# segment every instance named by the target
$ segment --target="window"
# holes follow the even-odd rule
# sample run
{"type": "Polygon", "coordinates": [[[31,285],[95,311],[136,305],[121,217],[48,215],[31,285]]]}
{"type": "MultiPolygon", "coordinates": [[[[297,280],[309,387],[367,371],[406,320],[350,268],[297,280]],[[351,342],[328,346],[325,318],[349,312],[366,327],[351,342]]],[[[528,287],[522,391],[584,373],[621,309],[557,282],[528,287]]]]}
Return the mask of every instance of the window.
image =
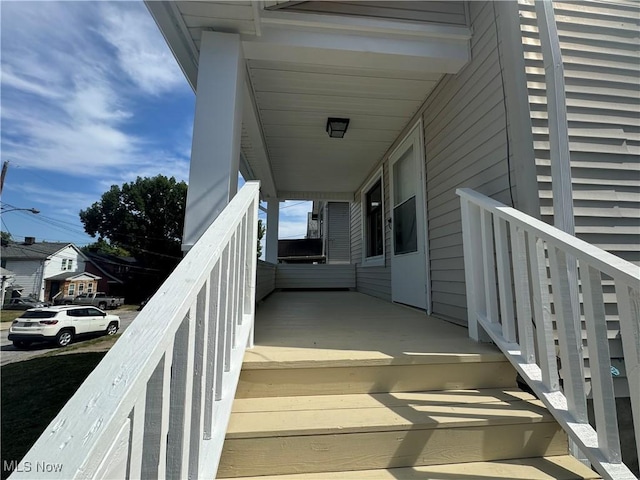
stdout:
{"type": "Polygon", "coordinates": [[[72,270],[73,268],[73,259],[68,259],[64,258],[62,259],[61,268],[63,271],[68,270],[72,270]]]}
{"type": "Polygon", "coordinates": [[[85,287],[84,283],[79,283],[78,286],[78,290],[79,294],[82,294],[84,291],[84,287],[85,287]]]}
{"type": "Polygon", "coordinates": [[[87,285],[87,293],[92,293],[93,291],[94,284],[93,282],[89,282],[87,285]]]}
{"type": "Polygon", "coordinates": [[[382,203],[382,186],[379,179],[374,186],[366,193],[366,217],[365,221],[366,227],[366,257],[371,257],[383,255],[383,226],[382,222],[383,218],[382,203]]]}
{"type": "Polygon", "coordinates": [[[385,237],[384,214],[384,201],[382,168],[363,190],[362,199],[362,218],[363,240],[363,265],[384,265],[384,245],[385,237]]]}
{"type": "Polygon", "coordinates": [[[66,270],[67,268],[67,259],[62,259],[62,263],[61,268],[62,270],[66,270]]]}
{"type": "Polygon", "coordinates": [[[68,294],[69,296],[73,296],[75,293],[75,285],[74,283],[70,283],[68,287],[68,294]]]}
{"type": "Polygon", "coordinates": [[[67,270],[72,270],[73,268],[73,260],[71,259],[69,259],[67,263],[67,270]]]}

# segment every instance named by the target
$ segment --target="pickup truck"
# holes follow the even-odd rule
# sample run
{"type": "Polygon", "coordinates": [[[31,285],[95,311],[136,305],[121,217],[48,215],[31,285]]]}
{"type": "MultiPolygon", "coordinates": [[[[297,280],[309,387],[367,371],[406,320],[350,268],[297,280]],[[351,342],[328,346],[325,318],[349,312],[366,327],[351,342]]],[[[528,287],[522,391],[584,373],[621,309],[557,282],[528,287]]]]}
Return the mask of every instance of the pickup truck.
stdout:
{"type": "Polygon", "coordinates": [[[75,305],[92,305],[104,310],[111,308],[116,308],[122,306],[124,303],[124,297],[116,297],[108,296],[103,292],[97,292],[95,293],[84,293],[75,297],[72,302],[75,305]]]}

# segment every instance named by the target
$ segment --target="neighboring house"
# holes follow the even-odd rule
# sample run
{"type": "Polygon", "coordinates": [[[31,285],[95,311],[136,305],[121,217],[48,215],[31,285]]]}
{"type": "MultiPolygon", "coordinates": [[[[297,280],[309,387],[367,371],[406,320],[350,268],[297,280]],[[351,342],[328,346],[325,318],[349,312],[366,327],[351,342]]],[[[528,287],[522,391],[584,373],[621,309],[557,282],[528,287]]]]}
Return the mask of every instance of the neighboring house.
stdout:
{"type": "Polygon", "coordinates": [[[45,290],[45,299],[50,301],[71,300],[76,296],[85,293],[93,293],[99,291],[99,283],[102,277],[86,272],[63,272],[46,279],[45,290]]]}
{"type": "MultiPolygon", "coordinates": [[[[129,335],[107,355],[91,387],[79,391],[58,420],[58,426],[95,398],[95,388],[118,389],[119,402],[101,400],[114,419],[94,438],[94,428],[106,415],[95,407],[82,425],[42,437],[28,458],[36,460],[69,438],[67,458],[85,475],[212,477],[219,465],[227,477],[294,474],[328,471],[358,479],[358,470],[408,467],[403,476],[421,476],[419,468],[429,464],[483,462],[486,455],[543,470],[549,451],[529,450],[540,439],[547,447],[559,438],[555,431],[533,432],[548,412],[526,401],[509,404],[521,391],[506,392],[498,382],[502,359],[509,358],[572,440],[571,454],[586,453],[605,478],[634,478],[620,463],[615,409],[624,428],[633,430],[640,447],[639,312],[638,267],[580,243],[535,220],[574,219],[576,236],[640,264],[640,119],[639,4],[633,1],[545,3],[519,2],[448,1],[418,2],[269,1],[265,2],[145,2],[197,96],[183,247],[194,252],[140,314],[141,325],[151,325],[159,312],[172,312],[156,330],[158,349],[149,348],[136,371],[119,356],[147,346],[147,337],[129,335]],[[279,203],[285,199],[335,203],[349,221],[348,263],[340,265],[276,265],[279,203]],[[258,266],[258,289],[261,297],[278,288],[328,288],[340,280],[359,301],[313,301],[314,292],[267,299],[255,329],[274,327],[253,355],[242,350],[251,340],[253,258],[242,257],[243,230],[258,206],[249,183],[235,204],[238,170],[247,181],[260,180],[260,199],[267,201],[266,263],[258,266]],[[498,432],[477,432],[471,425],[491,423],[505,408],[513,416],[528,412],[525,427],[505,421],[498,432]],[[364,359],[357,336],[367,334],[369,319],[388,328],[376,338],[372,360],[364,359]],[[461,332],[464,326],[473,340],[493,340],[501,348],[468,355],[459,353],[473,342],[440,332],[461,332]],[[496,212],[460,202],[456,189],[473,189],[486,205],[495,199],[515,209],[491,206],[496,212]],[[580,254],[581,301],[571,293],[570,257],[580,254]],[[93,462],[92,452],[126,451],[118,464],[93,462]],[[560,59],[541,54],[541,37],[559,41],[560,59]],[[586,395],[593,395],[598,435],[587,424],[586,395]],[[410,387],[403,382],[415,376],[426,382],[441,376],[441,387],[410,387]],[[410,333],[397,332],[404,318],[418,310],[420,318],[410,333]],[[342,342],[357,315],[366,316],[350,345],[342,342]],[[363,410],[363,424],[344,432],[342,423],[363,410]],[[487,388],[497,388],[502,396],[483,408],[487,388]],[[563,139],[568,141],[568,155],[556,154],[563,139]],[[456,416],[462,423],[441,436],[456,416]],[[226,431],[231,444],[220,459],[226,431]],[[555,121],[567,104],[567,122],[555,121]],[[334,417],[341,419],[329,429],[324,421],[334,417]],[[560,388],[557,354],[563,358],[560,388]],[[549,23],[538,17],[546,4],[549,23]],[[475,361],[489,369],[482,374],[475,370],[475,361]],[[581,313],[588,331],[578,331],[581,313]],[[339,323],[325,336],[323,325],[339,323]],[[623,348],[630,375],[622,368],[623,348]],[[172,301],[169,287],[182,293],[172,301]],[[230,414],[238,383],[238,402],[230,414]],[[424,374],[423,363],[437,367],[424,374]],[[565,70],[551,79],[554,67],[565,70]],[[454,414],[457,402],[468,405],[454,414]],[[292,422],[285,425],[276,409],[292,422]]],[[[424,473],[425,477],[501,476],[515,478],[501,462],[424,473]]],[[[624,460],[638,469],[632,443],[623,440],[624,460]]],[[[545,476],[569,475],[576,463],[545,476]]],[[[404,478],[380,470],[370,478],[404,478]]]]}
{"type": "Polygon", "coordinates": [[[0,267],[0,280],[1,284],[0,293],[0,302],[4,303],[11,295],[13,288],[15,277],[14,273],[4,268],[0,267]]]}
{"type": "Polygon", "coordinates": [[[48,281],[61,274],[80,273],[84,271],[86,258],[76,246],[67,242],[36,242],[34,237],[26,237],[24,242],[10,242],[1,247],[2,267],[14,271],[16,283],[22,286],[21,296],[33,296],[41,300],[49,300],[60,291],[61,286],[58,280],[48,281]]]}
{"type": "Polygon", "coordinates": [[[91,252],[84,252],[88,260],[84,271],[100,276],[98,283],[98,290],[102,291],[114,296],[128,296],[127,291],[131,292],[131,282],[134,281],[135,273],[140,266],[134,257],[121,257],[105,253],[91,252]]]}

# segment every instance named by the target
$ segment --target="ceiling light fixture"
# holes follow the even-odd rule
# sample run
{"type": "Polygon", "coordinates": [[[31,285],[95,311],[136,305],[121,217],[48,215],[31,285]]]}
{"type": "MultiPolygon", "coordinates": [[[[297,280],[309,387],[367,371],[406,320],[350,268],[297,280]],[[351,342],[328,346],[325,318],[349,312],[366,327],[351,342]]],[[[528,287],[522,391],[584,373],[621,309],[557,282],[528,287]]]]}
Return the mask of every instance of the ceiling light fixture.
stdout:
{"type": "Polygon", "coordinates": [[[327,119],[326,130],[330,137],[335,138],[343,138],[347,130],[350,120],[347,118],[331,118],[331,117],[327,119]]]}

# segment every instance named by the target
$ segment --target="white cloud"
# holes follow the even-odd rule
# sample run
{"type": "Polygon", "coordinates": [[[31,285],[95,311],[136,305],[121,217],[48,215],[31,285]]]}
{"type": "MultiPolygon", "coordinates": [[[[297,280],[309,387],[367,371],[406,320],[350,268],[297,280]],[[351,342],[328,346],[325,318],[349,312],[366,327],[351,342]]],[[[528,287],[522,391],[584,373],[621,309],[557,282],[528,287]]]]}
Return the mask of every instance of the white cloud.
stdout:
{"type": "MultiPolygon", "coordinates": [[[[177,153],[166,152],[167,147],[160,144],[166,140],[134,128],[136,102],[143,97],[180,88],[182,81],[182,92],[188,91],[188,87],[154,23],[142,4],[137,2],[2,2],[2,157],[21,167],[39,169],[104,180],[160,173],[173,175],[188,168],[188,157],[182,157],[184,142],[177,141],[177,153]]],[[[182,124],[175,129],[182,133],[182,124]]]]}
{"type": "Polygon", "coordinates": [[[140,89],[149,93],[158,94],[172,89],[180,85],[184,80],[182,73],[169,51],[164,45],[164,40],[153,21],[150,21],[149,14],[138,7],[134,8],[124,5],[106,3],[101,6],[101,12],[104,23],[100,29],[101,35],[117,50],[117,58],[122,69],[140,89]]]}

